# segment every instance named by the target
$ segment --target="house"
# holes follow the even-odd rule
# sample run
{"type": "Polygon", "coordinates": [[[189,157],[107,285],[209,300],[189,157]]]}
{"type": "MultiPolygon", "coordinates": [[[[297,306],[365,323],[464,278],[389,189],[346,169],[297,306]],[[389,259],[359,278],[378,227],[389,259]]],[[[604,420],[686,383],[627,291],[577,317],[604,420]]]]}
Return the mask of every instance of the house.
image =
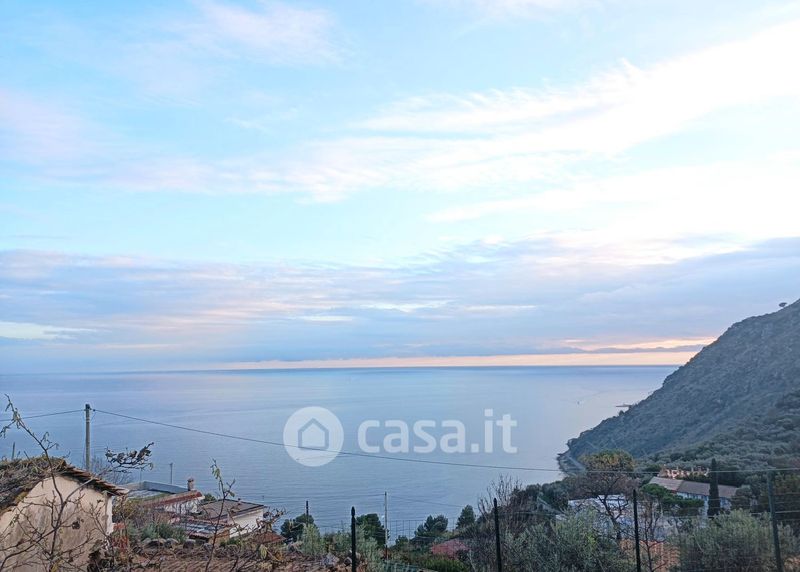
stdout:
{"type": "Polygon", "coordinates": [[[198,540],[204,542],[212,542],[216,539],[217,543],[229,540],[231,537],[232,526],[228,524],[211,522],[194,518],[187,518],[181,520],[177,525],[185,531],[187,537],[193,540],[198,540]]]}
{"type": "Polygon", "coordinates": [[[455,538],[433,545],[430,551],[433,555],[446,557],[452,559],[457,559],[460,553],[468,552],[469,548],[464,542],[457,538],[455,538]]]}
{"type": "Polygon", "coordinates": [[[51,568],[47,554],[56,538],[58,557],[70,561],[76,568],[85,568],[92,553],[101,547],[113,531],[112,512],[114,497],[126,494],[127,490],[104,481],[90,473],[72,466],[62,458],[38,457],[0,461],[0,561],[5,569],[19,571],[37,571],[51,568]]]}
{"type": "Polygon", "coordinates": [[[569,508],[575,512],[579,512],[587,510],[591,510],[605,514],[606,512],[606,505],[610,508],[612,512],[622,514],[628,509],[629,503],[628,498],[624,495],[621,494],[617,495],[609,495],[605,500],[605,505],[603,499],[598,497],[579,499],[573,499],[568,501],[569,508]]]}
{"type": "MultiPolygon", "coordinates": [[[[660,477],[655,477],[650,480],[649,484],[654,484],[660,486],[677,495],[684,498],[703,500],[707,511],[710,494],[710,483],[660,477]]],[[[730,509],[731,505],[731,501],[735,495],[737,487],[725,485],[719,485],[720,506],[724,509],[730,509]]]]}
{"type": "Polygon", "coordinates": [[[142,506],[156,510],[160,510],[180,516],[193,514],[197,512],[204,495],[195,488],[195,482],[193,478],[188,478],[186,488],[175,485],[148,481],[135,482],[124,485],[129,492],[127,498],[141,503],[142,506]]]}
{"type": "Polygon", "coordinates": [[[226,499],[200,504],[196,519],[214,523],[218,522],[222,525],[231,526],[230,536],[235,537],[258,529],[262,520],[266,507],[260,504],[245,502],[240,500],[226,499]]]}
{"type": "Polygon", "coordinates": [[[597,527],[611,534],[612,528],[612,524],[608,513],[611,512],[619,522],[627,524],[633,522],[632,505],[625,495],[620,494],[618,495],[610,495],[604,499],[598,497],[579,499],[573,499],[568,501],[569,510],[576,514],[582,514],[590,516],[597,527]]]}

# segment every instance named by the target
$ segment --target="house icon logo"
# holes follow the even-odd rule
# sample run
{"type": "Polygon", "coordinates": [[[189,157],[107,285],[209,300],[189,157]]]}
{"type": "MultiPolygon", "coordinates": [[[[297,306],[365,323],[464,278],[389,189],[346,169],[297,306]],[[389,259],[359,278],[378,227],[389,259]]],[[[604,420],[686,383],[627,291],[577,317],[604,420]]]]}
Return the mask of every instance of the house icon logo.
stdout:
{"type": "Polygon", "coordinates": [[[329,448],[330,437],[328,429],[315,418],[312,418],[301,427],[298,434],[298,443],[300,447],[312,449],[325,450],[329,448]]]}
{"type": "Polygon", "coordinates": [[[307,407],[294,412],[289,418],[284,426],[283,437],[284,446],[288,454],[297,462],[307,466],[321,466],[333,460],[342,449],[344,434],[343,428],[337,416],[328,409],[320,407],[307,407]]]}

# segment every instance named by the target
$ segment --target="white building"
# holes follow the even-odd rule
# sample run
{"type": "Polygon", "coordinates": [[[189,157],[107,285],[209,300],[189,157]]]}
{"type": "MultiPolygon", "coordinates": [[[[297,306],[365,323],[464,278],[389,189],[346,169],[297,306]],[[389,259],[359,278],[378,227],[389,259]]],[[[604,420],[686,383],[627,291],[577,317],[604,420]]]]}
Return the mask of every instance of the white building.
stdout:
{"type": "Polygon", "coordinates": [[[259,529],[266,507],[261,504],[251,503],[238,500],[226,499],[224,502],[220,500],[202,504],[199,508],[199,516],[202,520],[227,526],[231,526],[230,536],[233,537],[259,529]]]}
{"type": "MultiPolygon", "coordinates": [[[[650,480],[649,484],[654,484],[660,486],[677,495],[683,498],[703,500],[707,512],[710,495],[710,483],[659,477],[655,477],[650,480]]],[[[732,500],[738,488],[726,485],[719,485],[720,506],[724,509],[730,509],[732,500]]]]}
{"type": "Polygon", "coordinates": [[[64,459],[39,457],[31,459],[18,459],[0,462],[0,560],[7,570],[30,572],[49,569],[47,554],[55,534],[60,552],[78,568],[85,568],[91,553],[104,545],[113,530],[112,513],[114,497],[126,494],[126,490],[106,482],[87,472],[69,465],[64,459]]]}

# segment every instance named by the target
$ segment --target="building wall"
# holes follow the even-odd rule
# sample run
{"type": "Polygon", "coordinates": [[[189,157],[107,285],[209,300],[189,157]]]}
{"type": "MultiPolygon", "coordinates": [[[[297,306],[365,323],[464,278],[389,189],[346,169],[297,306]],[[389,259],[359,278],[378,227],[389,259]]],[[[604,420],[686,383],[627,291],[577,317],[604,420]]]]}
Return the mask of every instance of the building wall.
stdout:
{"type": "MultiPolygon", "coordinates": [[[[685,498],[690,499],[702,500],[705,505],[705,509],[707,512],[710,497],[706,495],[694,494],[690,493],[678,492],[678,496],[685,498]]],[[[731,508],[731,502],[730,498],[720,497],[720,508],[728,510],[731,508]]]]}
{"type": "Polygon", "coordinates": [[[262,519],[262,514],[260,510],[242,514],[236,515],[233,519],[236,528],[231,532],[231,536],[237,536],[257,529],[258,525],[258,521],[262,519]]]}
{"type": "Polygon", "coordinates": [[[25,572],[47,570],[47,556],[53,540],[53,527],[51,523],[60,516],[61,526],[57,529],[55,553],[72,561],[71,566],[84,569],[90,553],[101,545],[113,529],[111,514],[112,508],[112,496],[89,487],[81,487],[81,482],[56,475],[55,479],[46,479],[35,486],[18,505],[0,514],[0,565],[5,560],[4,569],[25,572]]]}

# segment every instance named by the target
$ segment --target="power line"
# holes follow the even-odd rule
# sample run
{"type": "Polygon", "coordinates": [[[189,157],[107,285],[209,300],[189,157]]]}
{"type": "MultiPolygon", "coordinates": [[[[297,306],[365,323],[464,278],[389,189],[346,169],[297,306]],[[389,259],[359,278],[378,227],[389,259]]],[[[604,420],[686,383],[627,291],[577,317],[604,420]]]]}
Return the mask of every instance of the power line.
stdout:
{"type": "MultiPolygon", "coordinates": [[[[514,466],[510,465],[492,465],[456,462],[391,456],[343,450],[338,452],[330,451],[336,455],[435,465],[471,468],[501,470],[513,470],[533,472],[544,472],[563,473],[562,469],[514,466]]],[[[320,453],[320,449],[287,444],[280,442],[260,439],[205,430],[168,423],[92,408],[93,412],[145,423],[207,435],[274,446],[286,447],[320,453]]],[[[716,470],[717,474],[730,473],[753,472],[773,472],[778,473],[796,471],[800,471],[800,468],[770,468],[766,467],[757,469],[742,469],[716,470]]],[[[82,409],[25,416],[22,420],[85,412],[82,409]]],[[[581,473],[600,474],[606,474],[627,473],[629,471],[605,470],[591,470],[583,469],[581,473]]],[[[653,471],[638,471],[643,474],[656,473],[653,471]]],[[[15,420],[11,418],[0,422],[9,422],[15,420]]]]}
{"type": "MultiPolygon", "coordinates": [[[[41,414],[20,416],[21,420],[24,421],[30,419],[70,414],[83,412],[85,410],[81,409],[80,410],[76,410],[57,412],[41,414]]],[[[8,418],[0,420],[1,423],[11,422],[15,420],[14,418],[8,418]]]]}
{"type": "Polygon", "coordinates": [[[397,495],[393,495],[393,498],[410,502],[440,506],[452,508],[463,508],[463,506],[450,503],[445,503],[430,501],[422,499],[416,499],[397,495]]]}
{"type": "MultiPolygon", "coordinates": [[[[491,465],[400,457],[341,450],[340,452],[330,451],[339,455],[372,459],[456,467],[502,470],[513,470],[533,472],[544,472],[563,473],[562,469],[528,467],[505,465],[491,465]]],[[[274,446],[311,451],[319,453],[319,449],[297,445],[292,445],[281,442],[260,439],[194,428],[102,410],[94,409],[96,412],[130,420],[181,430],[207,435],[274,446]]],[[[631,471],[607,470],[590,470],[584,469],[581,473],[600,474],[609,474],[628,473],[631,471]]],[[[749,472],[777,472],[800,471],[800,468],[782,469],[765,468],[752,470],[749,472]]],[[[738,473],[748,471],[744,469],[734,470],[717,470],[716,473],[738,473]]],[[[644,474],[651,473],[656,474],[652,471],[639,471],[644,474]]]]}
{"type": "MultiPolygon", "coordinates": [[[[391,456],[349,451],[330,452],[340,455],[365,458],[448,466],[490,469],[532,471],[563,472],[559,469],[545,468],[520,467],[504,465],[488,465],[442,461],[391,456]]],[[[279,442],[259,439],[199,429],[162,422],[96,409],[97,412],[131,420],[187,431],[208,435],[274,446],[287,447],[300,450],[306,450],[320,453],[319,449],[297,445],[286,444],[279,442]]]]}

